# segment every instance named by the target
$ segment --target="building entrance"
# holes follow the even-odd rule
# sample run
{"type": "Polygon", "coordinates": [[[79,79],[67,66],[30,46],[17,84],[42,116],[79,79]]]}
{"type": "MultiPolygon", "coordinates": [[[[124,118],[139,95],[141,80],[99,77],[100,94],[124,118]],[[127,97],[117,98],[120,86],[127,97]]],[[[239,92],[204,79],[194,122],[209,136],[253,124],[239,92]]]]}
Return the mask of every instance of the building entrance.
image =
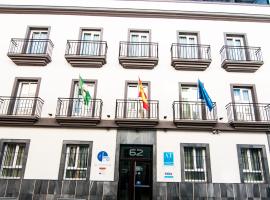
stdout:
{"type": "Polygon", "coordinates": [[[153,156],[152,151],[153,147],[150,145],[120,145],[120,154],[119,171],[118,200],[152,200],[152,187],[153,183],[152,164],[153,156]]]}

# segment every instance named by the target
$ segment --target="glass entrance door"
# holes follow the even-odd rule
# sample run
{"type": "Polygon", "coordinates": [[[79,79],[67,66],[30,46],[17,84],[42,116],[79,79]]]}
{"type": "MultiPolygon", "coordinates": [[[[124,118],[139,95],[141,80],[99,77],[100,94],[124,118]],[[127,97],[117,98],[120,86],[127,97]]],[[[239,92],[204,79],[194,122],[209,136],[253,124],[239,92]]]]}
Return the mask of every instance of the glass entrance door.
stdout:
{"type": "Polygon", "coordinates": [[[199,58],[199,50],[197,46],[196,47],[197,41],[197,35],[194,35],[180,34],[178,39],[180,44],[178,51],[178,53],[180,58],[191,59],[195,59],[199,58]]]}
{"type": "Polygon", "coordinates": [[[101,32],[99,31],[86,31],[86,30],[82,32],[81,40],[80,55],[95,56],[99,56],[101,51],[100,46],[101,32]]]}
{"type": "Polygon", "coordinates": [[[229,47],[228,52],[228,56],[229,60],[246,60],[246,55],[244,47],[244,38],[239,36],[240,37],[227,37],[227,44],[229,47]]]}
{"type": "Polygon", "coordinates": [[[149,39],[149,32],[130,32],[130,42],[128,50],[128,55],[134,57],[148,57],[150,56],[149,39]]]}
{"type": "Polygon", "coordinates": [[[202,119],[202,109],[200,100],[198,98],[198,91],[197,86],[182,86],[181,88],[181,92],[182,96],[181,97],[183,102],[182,103],[182,112],[181,112],[183,120],[184,119],[190,119],[195,120],[202,119]]]}
{"type": "Polygon", "coordinates": [[[152,172],[152,146],[146,145],[121,145],[120,150],[120,156],[119,175],[118,196],[118,200],[152,200],[152,179],[153,181],[152,172]]]}
{"type": "Polygon", "coordinates": [[[235,111],[236,113],[237,120],[244,121],[254,121],[255,119],[255,115],[252,97],[252,92],[250,88],[234,88],[233,90],[234,98],[236,105],[235,111]]]}
{"type": "Polygon", "coordinates": [[[46,39],[48,39],[48,31],[46,30],[32,30],[30,33],[29,39],[30,39],[27,46],[27,51],[25,51],[29,54],[44,54],[46,51],[47,43],[46,39]]]}

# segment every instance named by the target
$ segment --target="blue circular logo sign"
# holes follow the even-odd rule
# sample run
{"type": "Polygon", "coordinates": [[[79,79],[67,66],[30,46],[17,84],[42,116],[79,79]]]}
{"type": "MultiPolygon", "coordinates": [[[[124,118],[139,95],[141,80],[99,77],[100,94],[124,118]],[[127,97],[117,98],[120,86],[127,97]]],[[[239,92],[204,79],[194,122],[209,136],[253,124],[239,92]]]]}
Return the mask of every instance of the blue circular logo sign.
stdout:
{"type": "Polygon", "coordinates": [[[105,160],[108,161],[109,159],[108,153],[105,151],[100,151],[97,156],[97,159],[101,162],[105,160]]]}

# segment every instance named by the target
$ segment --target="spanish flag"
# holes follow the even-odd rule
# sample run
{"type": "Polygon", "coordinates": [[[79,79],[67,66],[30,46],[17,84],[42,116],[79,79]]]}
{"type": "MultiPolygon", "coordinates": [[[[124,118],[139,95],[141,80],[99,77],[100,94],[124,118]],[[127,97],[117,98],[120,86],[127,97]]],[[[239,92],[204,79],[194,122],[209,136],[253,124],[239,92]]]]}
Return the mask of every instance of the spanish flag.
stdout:
{"type": "Polygon", "coordinates": [[[139,95],[138,95],[141,99],[143,103],[143,108],[147,110],[149,109],[149,106],[147,96],[144,91],[143,87],[142,82],[140,79],[140,77],[138,82],[139,90],[139,95]]]}

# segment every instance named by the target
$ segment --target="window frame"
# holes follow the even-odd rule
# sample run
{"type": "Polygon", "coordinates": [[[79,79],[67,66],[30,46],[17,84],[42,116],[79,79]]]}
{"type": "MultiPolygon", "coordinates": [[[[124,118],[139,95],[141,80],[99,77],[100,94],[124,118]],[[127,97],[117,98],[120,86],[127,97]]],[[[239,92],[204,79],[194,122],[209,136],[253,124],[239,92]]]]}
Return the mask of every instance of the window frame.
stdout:
{"type": "Polygon", "coordinates": [[[181,181],[183,182],[200,183],[211,183],[212,181],[211,166],[210,157],[209,144],[207,143],[180,143],[180,150],[181,174],[181,181]],[[185,154],[184,149],[185,147],[200,148],[205,148],[205,159],[204,163],[206,164],[205,169],[206,169],[205,174],[206,172],[206,180],[204,181],[197,180],[193,180],[189,181],[185,180],[185,154]]]}
{"type": "MultiPolygon", "coordinates": [[[[137,84],[138,86],[138,81],[131,80],[127,80],[126,82],[125,80],[125,88],[124,95],[124,99],[127,100],[128,90],[128,85],[131,84],[137,84]]],[[[150,100],[151,100],[151,95],[150,97],[151,93],[151,82],[149,81],[142,81],[142,85],[147,85],[148,89],[148,93],[145,95],[147,95],[147,99],[150,100]]]]}
{"type": "Polygon", "coordinates": [[[72,180],[76,181],[85,180],[90,180],[91,163],[92,159],[93,141],[77,141],[71,140],[73,141],[68,140],[64,140],[62,146],[62,147],[60,162],[58,177],[58,180],[68,180],[68,181],[72,180]],[[78,179],[74,178],[68,179],[65,178],[66,166],[66,158],[67,146],[69,145],[89,145],[88,165],[87,168],[86,174],[86,178],[84,179],[78,179]]]}
{"type": "Polygon", "coordinates": [[[249,144],[238,144],[236,145],[237,149],[238,163],[239,168],[240,178],[241,183],[269,183],[270,181],[269,176],[269,172],[267,156],[266,151],[265,145],[261,145],[253,144],[255,145],[249,144]],[[241,149],[260,149],[262,154],[261,157],[261,161],[263,173],[263,180],[265,181],[259,182],[260,181],[256,182],[257,181],[251,182],[246,182],[244,181],[243,166],[242,158],[241,153],[241,149]]]}
{"type": "MultiPolygon", "coordinates": [[[[40,89],[41,79],[40,77],[15,77],[11,94],[11,98],[17,98],[18,96],[18,90],[21,82],[25,81],[26,82],[36,82],[37,84],[36,90],[34,98],[37,98],[39,94],[40,89]]],[[[8,111],[6,112],[10,115],[14,114],[13,113],[14,108],[15,104],[16,101],[14,100],[10,102],[8,106],[8,111]]],[[[35,112],[36,108],[36,100],[33,105],[32,112],[33,113],[35,112]]]]}
{"type": "MultiPolygon", "coordinates": [[[[236,110],[236,106],[233,105],[237,102],[235,102],[234,91],[235,88],[246,88],[251,90],[251,93],[253,104],[257,104],[258,103],[258,99],[257,95],[256,88],[255,84],[244,84],[232,83],[234,84],[230,84],[231,100],[232,100],[234,116],[236,117],[235,119],[237,119],[237,117],[236,110]]],[[[254,116],[256,121],[260,121],[260,113],[259,108],[255,106],[254,109],[254,115],[256,116],[254,116]]]]}
{"type": "Polygon", "coordinates": [[[28,156],[29,151],[30,141],[29,139],[0,139],[0,169],[2,168],[2,164],[4,156],[4,150],[5,144],[24,144],[25,146],[24,152],[23,155],[22,164],[21,173],[21,177],[13,177],[15,178],[9,177],[1,177],[0,175],[0,179],[23,179],[24,177],[26,167],[28,156]]]}
{"type": "Polygon", "coordinates": [[[127,41],[130,42],[131,42],[131,38],[130,37],[132,32],[144,33],[148,33],[149,37],[149,43],[151,43],[152,39],[151,29],[142,29],[130,28],[129,30],[128,28],[128,32],[127,41]]]}

